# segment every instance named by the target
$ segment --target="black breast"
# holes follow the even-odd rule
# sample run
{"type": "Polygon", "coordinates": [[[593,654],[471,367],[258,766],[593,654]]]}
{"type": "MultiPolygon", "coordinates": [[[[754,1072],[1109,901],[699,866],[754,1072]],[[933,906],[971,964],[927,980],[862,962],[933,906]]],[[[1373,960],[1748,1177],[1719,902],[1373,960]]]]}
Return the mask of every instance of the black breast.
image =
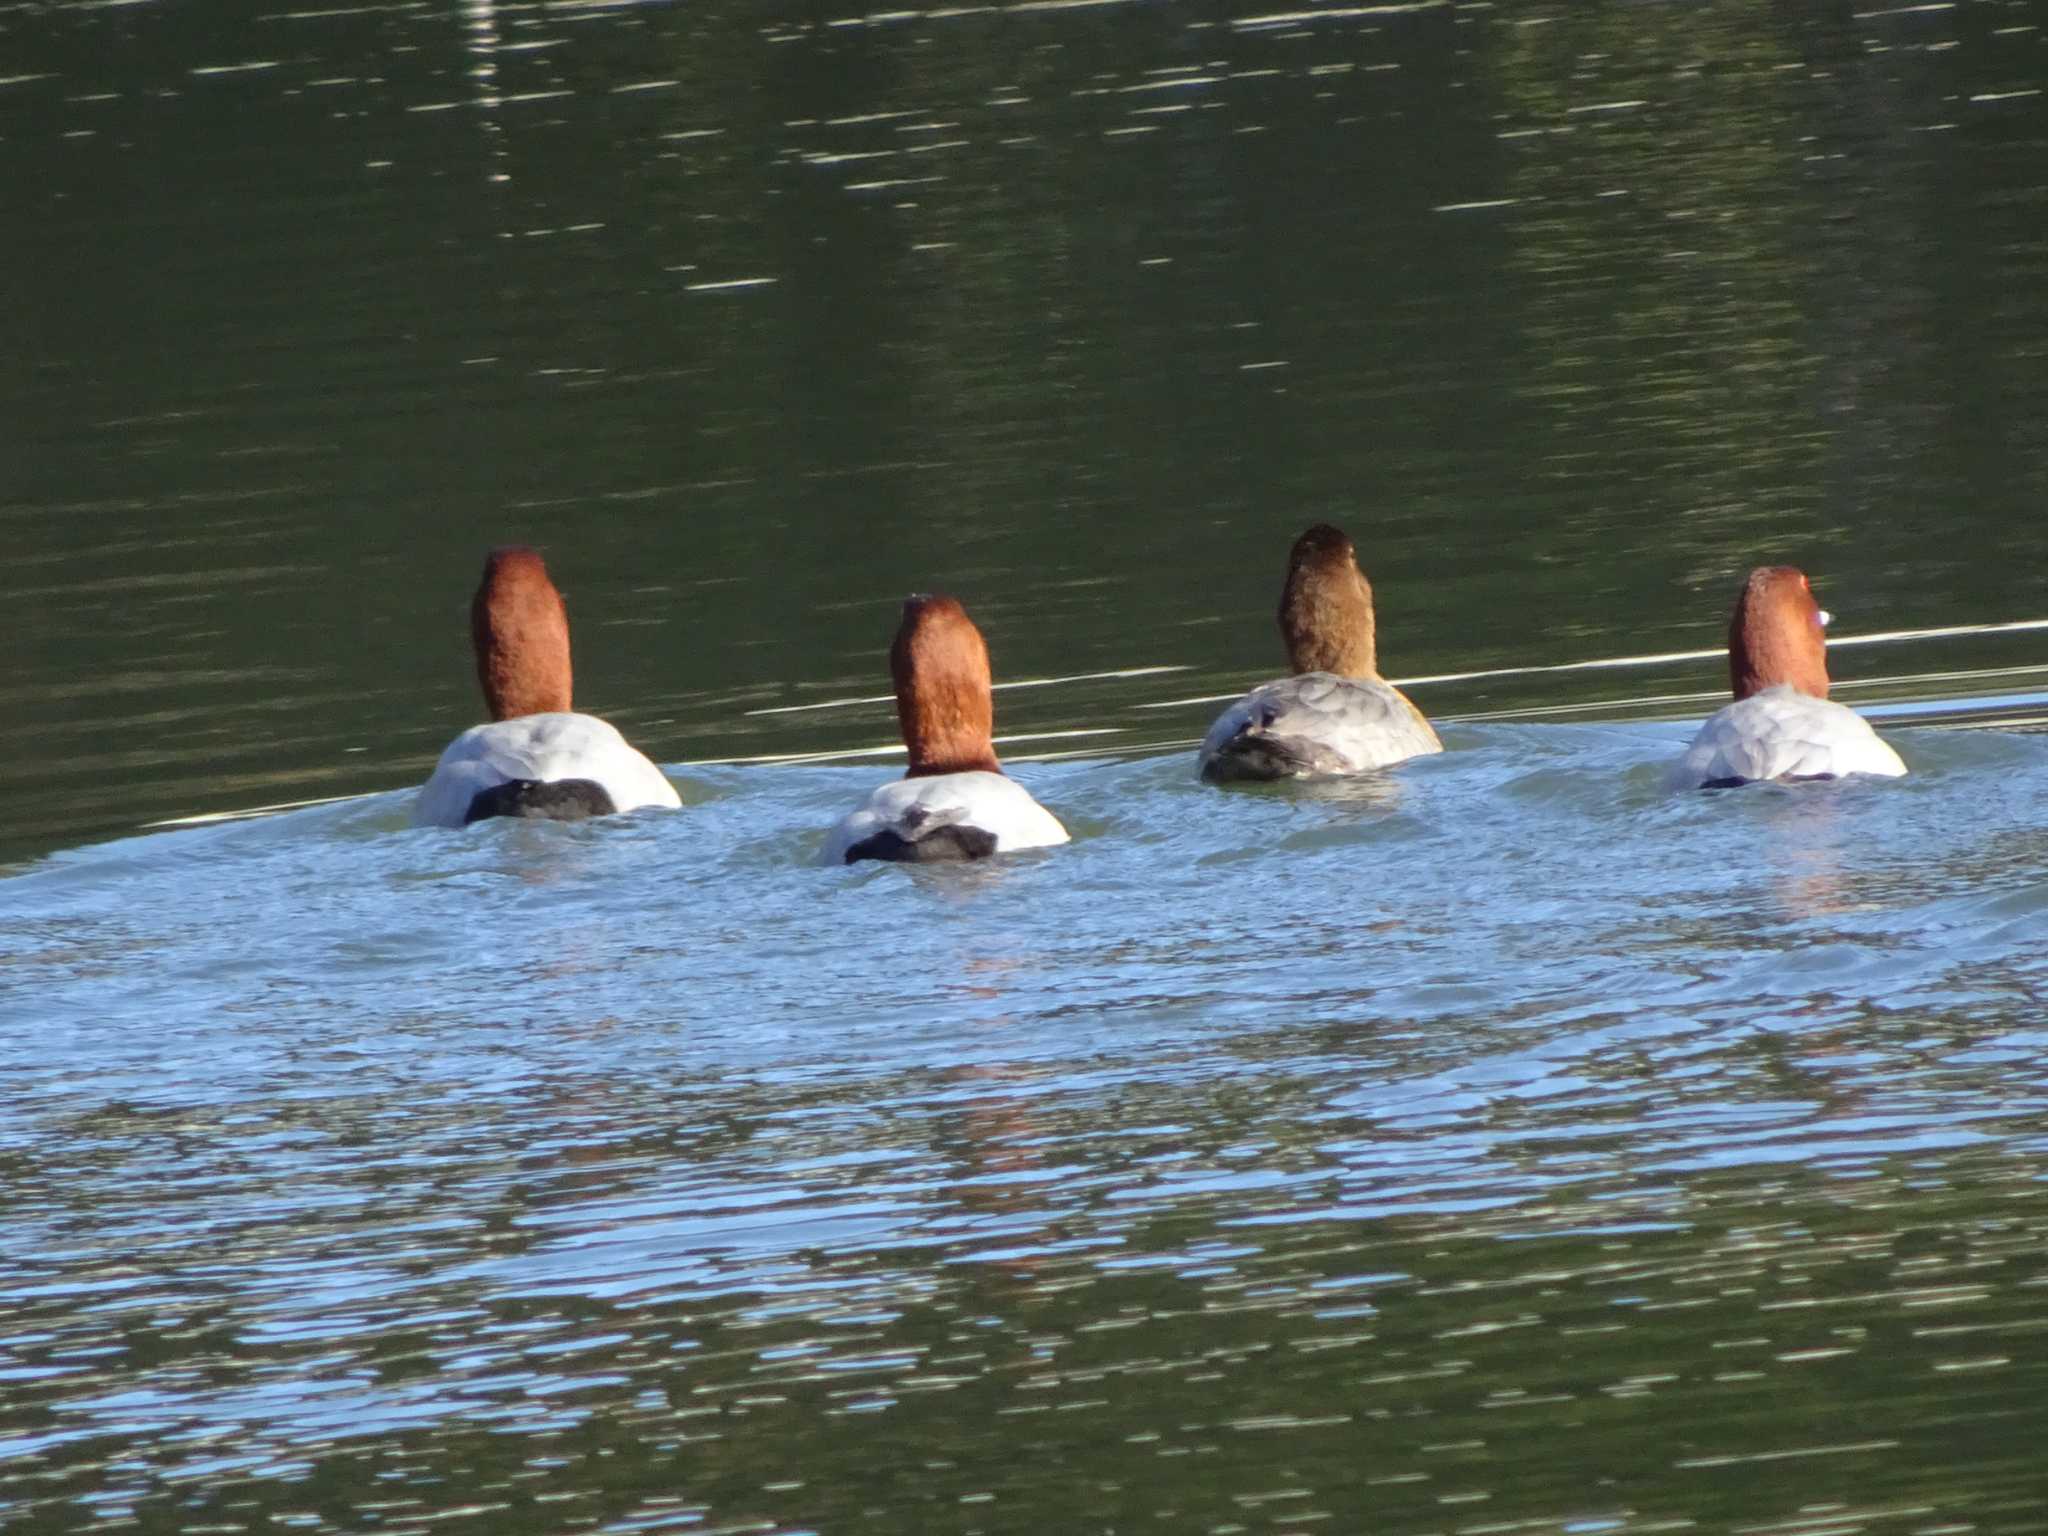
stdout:
{"type": "Polygon", "coordinates": [[[552,781],[518,779],[504,782],[475,794],[464,817],[464,825],[492,817],[510,817],[576,820],[615,813],[616,807],[606,790],[592,779],[568,779],[552,781]]]}
{"type": "Polygon", "coordinates": [[[844,855],[847,864],[869,859],[908,862],[959,861],[988,857],[996,851],[997,838],[994,833],[969,825],[955,823],[934,828],[913,839],[906,839],[893,830],[885,830],[850,846],[844,855]]]}

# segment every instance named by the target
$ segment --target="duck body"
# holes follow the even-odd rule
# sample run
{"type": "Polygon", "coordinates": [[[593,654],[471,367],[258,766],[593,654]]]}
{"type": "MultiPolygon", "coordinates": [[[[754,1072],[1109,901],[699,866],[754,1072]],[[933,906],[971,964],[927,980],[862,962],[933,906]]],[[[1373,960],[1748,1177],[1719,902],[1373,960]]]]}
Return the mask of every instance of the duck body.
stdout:
{"type": "Polygon", "coordinates": [[[1795,566],[1755,567],[1745,579],[1730,617],[1728,633],[1729,676],[1733,701],[1707,720],[1666,780],[1673,789],[1721,788],[1762,781],[1836,778],[1853,773],[1896,778],[1908,772],[1904,763],[1860,715],[1828,699],[1825,632],[1831,616],[1819,606],[1807,575],[1795,566]]]}
{"type": "Polygon", "coordinates": [[[999,771],[966,771],[897,780],[877,788],[865,803],[842,819],[829,835],[823,858],[830,864],[848,864],[870,859],[904,862],[957,861],[1069,842],[1065,827],[1014,780],[999,771]]]}
{"type": "Polygon", "coordinates": [[[1908,772],[1902,759],[1859,714],[1841,705],[1782,683],[1755,693],[1716,712],[1703,725],[1670,776],[1674,788],[1728,787],[1748,782],[1832,778],[1855,774],[1896,777],[1908,772]]]}
{"type": "Polygon", "coordinates": [[[682,803],[673,785],[648,758],[628,744],[615,727],[598,717],[556,710],[472,726],[450,743],[416,799],[414,825],[456,827],[497,815],[570,819],[653,806],[676,808],[682,803]]]}
{"type": "Polygon", "coordinates": [[[1224,711],[1212,725],[1198,752],[1198,776],[1210,783],[1337,777],[1365,772],[1443,749],[1422,711],[1378,672],[1374,598],[1349,536],[1330,524],[1316,524],[1303,531],[1291,548],[1277,616],[1291,675],[1263,684],[1224,711]]]}
{"type": "Polygon", "coordinates": [[[538,552],[523,545],[491,550],[471,604],[471,629],[478,679],[491,720],[463,732],[446,748],[415,802],[414,825],[456,827],[497,816],[572,820],[653,806],[678,808],[680,796],[659,769],[603,719],[573,711],[569,626],[565,604],[538,552]]]}
{"type": "Polygon", "coordinates": [[[904,778],[884,785],[834,827],[827,839],[823,860],[836,866],[871,859],[904,862],[967,860],[1070,841],[1064,826],[1003,772],[993,746],[993,681],[986,641],[957,599],[941,594],[914,594],[904,602],[900,623],[889,652],[899,726],[909,762],[904,778]]]}
{"type": "Polygon", "coordinates": [[[1210,728],[1199,752],[1199,775],[1209,782],[1258,781],[1337,776],[1358,773],[1443,750],[1435,731],[1408,698],[1384,680],[1343,676],[1315,670],[1265,683],[1224,711],[1210,728]]]}

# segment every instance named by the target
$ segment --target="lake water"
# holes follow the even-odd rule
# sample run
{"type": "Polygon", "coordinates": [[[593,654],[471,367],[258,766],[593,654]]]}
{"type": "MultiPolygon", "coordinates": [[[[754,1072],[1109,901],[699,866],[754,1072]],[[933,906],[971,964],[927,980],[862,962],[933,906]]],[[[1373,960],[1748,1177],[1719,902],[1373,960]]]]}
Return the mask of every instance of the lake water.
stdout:
{"type": "Polygon", "coordinates": [[[1883,8],[1618,3],[1284,7],[1047,3],[884,12],[464,4],[0,9],[6,704],[14,763],[0,852],[0,1527],[33,1531],[736,1531],[2015,1532],[2048,1529],[2048,733],[2048,10],[2033,0],[1883,8]],[[580,698],[674,768],[680,814],[413,831],[408,791],[477,708],[464,609],[485,546],[539,542],[572,603],[580,698]],[[1278,668],[1272,610],[1289,539],[1317,518],[1346,526],[1380,592],[1382,659],[1442,726],[1447,752],[1351,786],[1220,792],[1193,781],[1191,744],[1226,698],[1278,668]],[[824,828],[893,769],[884,651],[905,591],[955,591],[990,635],[1006,755],[1075,843],[967,869],[817,868],[824,828]],[[1726,684],[1716,652],[1739,573],[1767,559],[1801,563],[1835,614],[1837,695],[1877,718],[1911,777],[1670,797],[1659,773],[1726,684]]]}

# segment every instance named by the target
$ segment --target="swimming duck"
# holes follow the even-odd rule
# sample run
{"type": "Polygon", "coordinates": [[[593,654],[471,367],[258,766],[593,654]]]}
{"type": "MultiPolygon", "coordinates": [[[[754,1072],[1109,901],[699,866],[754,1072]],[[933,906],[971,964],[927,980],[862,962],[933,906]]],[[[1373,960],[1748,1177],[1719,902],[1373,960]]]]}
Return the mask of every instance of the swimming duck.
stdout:
{"type": "Polygon", "coordinates": [[[1825,627],[1831,617],[1819,607],[1805,574],[1793,566],[1769,566],[1751,571],[1734,606],[1729,629],[1730,676],[1734,701],[1705,722],[1671,775],[1674,788],[1726,787],[1759,780],[1832,778],[1853,773],[1900,777],[1907,771],[1903,762],[1860,715],[1826,698],[1829,688],[1825,657],[1825,627]]]}
{"type": "Polygon", "coordinates": [[[873,859],[915,862],[970,859],[1070,841],[1066,828],[1002,770],[992,743],[993,708],[991,671],[985,640],[960,603],[950,596],[919,594],[906,599],[890,655],[898,718],[910,761],[905,778],[882,786],[832,830],[823,857],[833,865],[873,859]]]}
{"type": "Polygon", "coordinates": [[[1351,538],[1330,524],[1316,524],[1301,534],[1292,547],[1278,617],[1293,675],[1262,685],[1222,712],[1199,748],[1199,774],[1211,782],[1348,775],[1443,750],[1430,723],[1404,694],[1383,679],[1376,665],[1375,617],[1370,585],[1358,567],[1351,538]]]}
{"type": "Polygon", "coordinates": [[[492,720],[463,732],[445,750],[415,804],[415,825],[460,826],[494,816],[575,819],[651,806],[679,807],[679,795],[660,770],[604,720],[572,711],[569,633],[565,606],[538,552],[522,545],[491,550],[471,606],[471,627],[479,680],[492,720]]]}

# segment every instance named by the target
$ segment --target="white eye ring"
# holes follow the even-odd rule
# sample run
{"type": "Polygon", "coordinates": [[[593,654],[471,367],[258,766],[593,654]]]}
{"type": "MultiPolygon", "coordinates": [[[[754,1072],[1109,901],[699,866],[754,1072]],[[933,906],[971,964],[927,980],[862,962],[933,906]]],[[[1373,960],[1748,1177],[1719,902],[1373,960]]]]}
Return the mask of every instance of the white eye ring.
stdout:
{"type": "Polygon", "coordinates": [[[1829,611],[1822,609],[1818,611],[1818,617],[1820,625],[1825,628],[1831,624],[1833,616],[1829,611]]]}

